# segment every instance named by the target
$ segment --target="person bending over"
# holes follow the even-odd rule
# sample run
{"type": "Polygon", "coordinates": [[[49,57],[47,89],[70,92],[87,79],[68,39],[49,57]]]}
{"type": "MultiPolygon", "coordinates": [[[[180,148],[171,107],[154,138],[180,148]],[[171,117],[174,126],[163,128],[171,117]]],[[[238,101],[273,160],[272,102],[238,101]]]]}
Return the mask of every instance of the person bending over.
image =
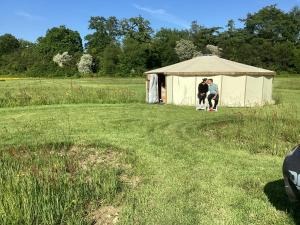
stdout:
{"type": "Polygon", "coordinates": [[[205,100],[207,96],[208,89],[207,78],[204,78],[200,84],[198,86],[198,93],[199,103],[201,106],[202,102],[204,106],[205,104],[205,100]]]}
{"type": "Polygon", "coordinates": [[[217,84],[213,83],[213,79],[208,79],[207,84],[208,82],[209,88],[209,92],[210,92],[208,96],[209,108],[210,111],[217,111],[217,108],[219,100],[219,93],[217,84]],[[214,100],[214,105],[212,104],[212,100],[214,100]]]}

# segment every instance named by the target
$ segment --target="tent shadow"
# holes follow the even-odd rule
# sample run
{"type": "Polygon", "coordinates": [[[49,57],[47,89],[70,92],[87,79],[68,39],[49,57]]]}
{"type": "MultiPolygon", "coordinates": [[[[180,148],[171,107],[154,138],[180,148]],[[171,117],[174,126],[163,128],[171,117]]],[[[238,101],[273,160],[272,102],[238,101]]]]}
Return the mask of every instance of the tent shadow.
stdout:
{"type": "Polygon", "coordinates": [[[278,210],[283,211],[289,214],[289,216],[293,218],[295,222],[296,225],[300,225],[300,204],[291,203],[288,198],[285,191],[283,178],[279,180],[273,181],[266,184],[264,188],[264,192],[268,198],[271,204],[278,210]]]}

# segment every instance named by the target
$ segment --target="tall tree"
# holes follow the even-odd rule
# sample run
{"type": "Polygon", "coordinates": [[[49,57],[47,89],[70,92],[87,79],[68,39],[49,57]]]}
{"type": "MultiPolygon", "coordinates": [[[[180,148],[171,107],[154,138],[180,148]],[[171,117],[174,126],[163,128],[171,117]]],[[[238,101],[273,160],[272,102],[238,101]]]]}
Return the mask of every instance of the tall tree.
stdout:
{"type": "Polygon", "coordinates": [[[134,75],[143,73],[147,69],[147,65],[151,65],[149,59],[153,56],[151,53],[151,41],[153,30],[150,25],[149,21],[140,16],[139,17],[135,17],[127,19],[122,20],[121,25],[122,23],[122,32],[124,36],[123,43],[122,48],[123,46],[123,51],[120,57],[120,64],[121,72],[124,74],[134,75]]]}
{"type": "Polygon", "coordinates": [[[39,51],[43,54],[52,58],[52,57],[58,53],[68,52],[70,54],[78,53],[82,53],[83,51],[82,40],[80,36],[79,32],[69,29],[64,26],[58,26],[60,27],[55,27],[48,30],[45,36],[46,37],[42,37],[38,38],[37,43],[37,47],[39,51]]]}
{"type": "Polygon", "coordinates": [[[179,58],[175,50],[176,44],[176,42],[182,39],[187,39],[189,38],[189,34],[187,30],[182,30],[170,29],[162,28],[161,30],[156,33],[153,39],[152,48],[154,52],[157,52],[159,58],[159,62],[157,62],[156,67],[161,66],[165,66],[179,62],[179,58]]]}
{"type": "Polygon", "coordinates": [[[222,27],[215,27],[207,28],[198,24],[197,21],[193,21],[191,25],[190,32],[191,39],[196,46],[198,50],[203,52],[206,53],[206,46],[209,44],[213,45],[217,45],[217,37],[221,28],[222,27]]]}
{"type": "Polygon", "coordinates": [[[12,52],[16,50],[20,47],[20,43],[17,39],[17,38],[10,34],[5,34],[0,36],[0,55],[7,54],[12,52]]]}
{"type": "Polygon", "coordinates": [[[122,31],[124,36],[125,34],[125,38],[130,38],[135,40],[141,43],[144,42],[148,42],[151,40],[151,36],[153,32],[153,30],[150,25],[150,22],[142,17],[140,16],[138,17],[133,17],[128,19],[124,19],[121,21],[122,31]]]}
{"type": "Polygon", "coordinates": [[[118,69],[119,59],[121,53],[121,49],[117,44],[113,44],[113,43],[108,46],[105,49],[103,53],[102,62],[101,61],[102,66],[101,70],[104,75],[115,75],[118,73],[118,69]]]}
{"type": "Polygon", "coordinates": [[[245,29],[251,34],[263,38],[271,40],[274,42],[281,41],[285,41],[287,40],[294,41],[298,33],[296,25],[289,15],[276,7],[276,5],[272,5],[263,8],[257,12],[253,14],[248,14],[246,18],[242,20],[245,24],[245,29]]]}
{"type": "Polygon", "coordinates": [[[96,57],[100,57],[100,56],[103,52],[105,48],[113,42],[116,42],[118,38],[120,38],[121,33],[119,20],[115,17],[107,17],[109,18],[102,17],[96,16],[98,17],[91,17],[90,21],[89,22],[89,29],[94,30],[94,33],[90,34],[88,34],[85,38],[87,42],[86,47],[89,53],[94,55],[96,57]]]}
{"type": "Polygon", "coordinates": [[[289,13],[289,15],[293,21],[293,24],[294,22],[296,28],[295,37],[295,42],[298,43],[299,43],[300,39],[300,7],[298,6],[294,6],[296,7],[293,7],[289,13]]]}

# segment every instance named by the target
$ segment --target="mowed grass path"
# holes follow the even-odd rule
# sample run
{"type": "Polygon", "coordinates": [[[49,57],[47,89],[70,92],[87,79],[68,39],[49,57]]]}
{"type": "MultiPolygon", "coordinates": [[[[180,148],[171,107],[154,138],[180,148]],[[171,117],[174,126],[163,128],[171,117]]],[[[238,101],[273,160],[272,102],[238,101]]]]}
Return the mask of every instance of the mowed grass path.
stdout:
{"type": "MultiPolygon", "coordinates": [[[[284,191],[281,169],[284,154],[300,141],[299,117],[300,78],[277,78],[274,91],[281,104],[257,109],[237,109],[223,108],[217,113],[198,112],[192,107],[160,106],[137,103],[133,104],[71,104],[43,106],[31,106],[0,109],[0,129],[1,147],[6,150],[10,146],[35,146],[52,143],[70,143],[84,146],[95,143],[123,149],[134,154],[134,175],[140,177],[141,182],[137,188],[125,189],[125,195],[121,204],[120,224],[296,224],[300,222],[299,210],[288,203],[284,191]]],[[[132,90],[141,90],[145,86],[140,79],[140,84],[132,90]]]]}

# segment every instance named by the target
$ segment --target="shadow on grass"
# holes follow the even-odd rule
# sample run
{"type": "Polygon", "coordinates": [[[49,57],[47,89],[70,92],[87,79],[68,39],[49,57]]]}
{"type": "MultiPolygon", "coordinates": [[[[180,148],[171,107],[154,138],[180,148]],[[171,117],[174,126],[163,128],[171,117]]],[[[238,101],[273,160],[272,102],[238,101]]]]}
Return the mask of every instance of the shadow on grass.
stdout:
{"type": "Polygon", "coordinates": [[[272,205],[278,210],[286,212],[294,219],[296,225],[300,225],[300,204],[290,203],[285,191],[285,187],[283,179],[267,183],[265,187],[264,188],[264,192],[267,196],[272,205]]]}

